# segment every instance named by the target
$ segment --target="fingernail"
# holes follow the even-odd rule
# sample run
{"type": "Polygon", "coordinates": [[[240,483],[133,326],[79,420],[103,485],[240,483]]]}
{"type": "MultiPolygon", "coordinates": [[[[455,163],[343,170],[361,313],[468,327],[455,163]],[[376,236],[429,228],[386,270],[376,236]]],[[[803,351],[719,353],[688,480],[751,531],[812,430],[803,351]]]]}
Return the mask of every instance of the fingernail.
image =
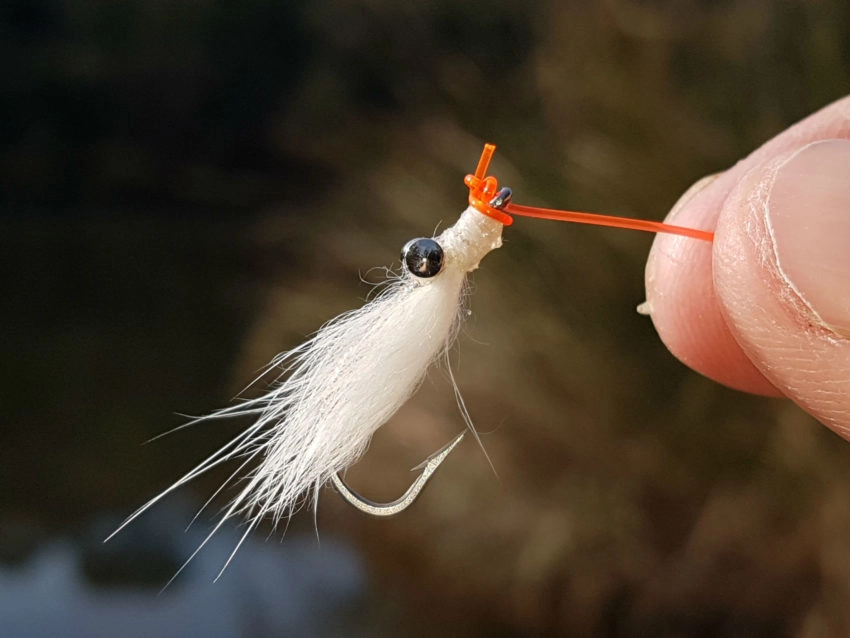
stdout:
{"type": "Polygon", "coordinates": [[[850,140],[827,140],[806,145],[778,168],[767,201],[767,223],[781,276],[823,326],[845,337],[850,337],[850,140]]]}

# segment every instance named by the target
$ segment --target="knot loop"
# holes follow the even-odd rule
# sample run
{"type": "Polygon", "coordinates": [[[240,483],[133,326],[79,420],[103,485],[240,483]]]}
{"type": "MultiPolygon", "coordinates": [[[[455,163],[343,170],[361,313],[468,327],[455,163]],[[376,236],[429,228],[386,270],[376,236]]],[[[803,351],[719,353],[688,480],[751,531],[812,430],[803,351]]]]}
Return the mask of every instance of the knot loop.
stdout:
{"type": "Polygon", "coordinates": [[[492,144],[486,144],[480,159],[475,174],[467,174],[463,181],[469,189],[469,204],[481,213],[507,226],[513,224],[513,218],[503,211],[491,205],[492,201],[500,193],[497,179],[492,176],[485,176],[491,159],[496,147],[492,144]]]}

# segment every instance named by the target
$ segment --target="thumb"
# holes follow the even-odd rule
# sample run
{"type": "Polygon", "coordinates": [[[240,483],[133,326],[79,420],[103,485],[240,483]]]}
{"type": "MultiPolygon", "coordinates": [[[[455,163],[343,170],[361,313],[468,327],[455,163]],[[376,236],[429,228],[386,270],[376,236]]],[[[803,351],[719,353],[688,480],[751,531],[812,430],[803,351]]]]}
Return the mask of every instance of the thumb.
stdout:
{"type": "Polygon", "coordinates": [[[728,329],[751,363],[777,389],[846,438],[850,438],[850,140],[817,141],[754,166],[733,189],[720,208],[712,254],[714,294],[728,329]]]}

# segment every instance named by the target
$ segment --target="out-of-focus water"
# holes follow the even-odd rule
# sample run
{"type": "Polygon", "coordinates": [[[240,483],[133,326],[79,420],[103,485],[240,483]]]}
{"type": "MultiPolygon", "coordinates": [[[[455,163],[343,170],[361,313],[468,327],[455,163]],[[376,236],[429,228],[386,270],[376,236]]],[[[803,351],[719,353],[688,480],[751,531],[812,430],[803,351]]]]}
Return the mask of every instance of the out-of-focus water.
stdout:
{"type": "Polygon", "coordinates": [[[353,635],[345,629],[348,620],[368,597],[369,577],[361,560],[351,545],[329,536],[288,535],[284,544],[249,536],[219,580],[213,581],[241,537],[239,529],[225,525],[166,588],[165,583],[206,537],[201,524],[183,531],[194,512],[181,501],[158,508],[155,517],[143,518],[106,544],[101,541],[118,519],[100,518],[76,536],[52,536],[44,539],[22,562],[0,566],[0,624],[3,636],[20,638],[57,636],[91,638],[120,636],[128,638],[204,636],[208,638],[353,635]]]}

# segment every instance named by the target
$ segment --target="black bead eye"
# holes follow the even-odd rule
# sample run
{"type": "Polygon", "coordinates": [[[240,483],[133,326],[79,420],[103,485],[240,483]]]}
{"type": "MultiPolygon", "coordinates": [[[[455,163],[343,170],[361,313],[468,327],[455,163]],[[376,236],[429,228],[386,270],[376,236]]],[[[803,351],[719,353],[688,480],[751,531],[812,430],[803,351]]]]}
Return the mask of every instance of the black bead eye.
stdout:
{"type": "Polygon", "coordinates": [[[401,258],[407,269],[415,276],[425,278],[433,277],[441,271],[443,263],[443,251],[441,247],[435,240],[428,238],[417,238],[409,241],[402,249],[401,258]]]}

